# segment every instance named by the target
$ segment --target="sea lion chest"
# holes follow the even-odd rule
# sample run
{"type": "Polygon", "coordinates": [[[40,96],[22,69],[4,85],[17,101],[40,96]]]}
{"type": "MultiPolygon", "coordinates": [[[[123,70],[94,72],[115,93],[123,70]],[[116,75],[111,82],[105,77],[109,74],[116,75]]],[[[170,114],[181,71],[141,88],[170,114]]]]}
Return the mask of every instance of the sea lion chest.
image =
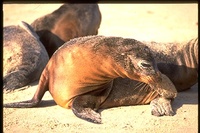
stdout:
{"type": "Polygon", "coordinates": [[[73,45],[57,51],[51,59],[47,67],[49,75],[49,90],[56,103],[62,106],[66,106],[69,101],[73,98],[78,95],[84,94],[98,89],[107,89],[103,87],[115,78],[120,76],[124,78],[126,73],[122,67],[115,62],[111,55],[104,53],[106,50],[106,48],[99,51],[98,52],[94,50],[92,45],[86,45],[77,47],[73,45]]]}

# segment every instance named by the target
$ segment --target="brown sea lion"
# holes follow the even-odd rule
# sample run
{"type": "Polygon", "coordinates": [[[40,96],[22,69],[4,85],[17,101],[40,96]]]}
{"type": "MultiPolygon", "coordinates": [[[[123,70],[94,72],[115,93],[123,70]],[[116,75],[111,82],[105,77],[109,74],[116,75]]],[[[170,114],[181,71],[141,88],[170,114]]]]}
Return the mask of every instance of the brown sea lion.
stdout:
{"type": "Polygon", "coordinates": [[[51,13],[41,17],[35,20],[31,25],[36,32],[39,36],[41,41],[45,47],[49,55],[50,58],[54,52],[62,45],[66,42],[73,38],[90,35],[97,35],[98,33],[98,29],[100,25],[101,21],[101,14],[99,9],[98,4],[63,4],[61,7],[51,13]]]}
{"type": "MultiPolygon", "coordinates": [[[[163,87],[166,81],[169,82],[158,70],[154,58],[152,58],[151,50],[142,43],[133,39],[126,39],[119,37],[90,36],[89,36],[74,39],[66,43],[57,50],[50,59],[43,72],[40,79],[37,91],[31,100],[16,103],[4,104],[4,107],[34,107],[38,105],[46,91],[48,90],[57,104],[65,108],[71,108],[75,115],[82,119],[97,123],[101,123],[101,119],[100,115],[97,111],[106,100],[113,88],[116,78],[120,77],[139,81],[148,84],[154,89],[163,87]]],[[[158,91],[164,98],[174,98],[176,95],[176,91],[173,86],[169,89],[167,85],[167,90],[162,89],[158,89],[158,91]]]]}
{"type": "Polygon", "coordinates": [[[25,22],[20,22],[20,24],[16,26],[7,26],[3,28],[3,88],[5,92],[9,92],[13,90],[18,88],[23,87],[36,80],[38,80],[49,59],[48,55],[44,47],[41,43],[38,36],[37,35],[31,27],[30,25],[25,22]]]}

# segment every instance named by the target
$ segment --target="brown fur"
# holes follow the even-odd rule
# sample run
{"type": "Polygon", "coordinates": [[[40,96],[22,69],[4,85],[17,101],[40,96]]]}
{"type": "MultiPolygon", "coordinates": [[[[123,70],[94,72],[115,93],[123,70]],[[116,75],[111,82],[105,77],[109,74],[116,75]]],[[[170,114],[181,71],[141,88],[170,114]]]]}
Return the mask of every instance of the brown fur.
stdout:
{"type": "MultiPolygon", "coordinates": [[[[63,107],[67,108],[71,106],[71,101],[75,96],[84,94],[98,89],[104,89],[105,84],[111,82],[114,78],[121,77],[125,78],[125,77],[136,80],[151,84],[156,82],[160,78],[157,74],[155,63],[151,55],[150,51],[139,42],[129,39],[126,40],[121,38],[107,37],[97,36],[88,37],[80,38],[71,41],[67,43],[55,52],[46,67],[41,77],[42,80],[45,75],[45,82],[39,83],[39,89],[48,88],[56,103],[63,107]],[[137,66],[138,62],[143,59],[150,64],[150,70],[144,70],[139,66],[137,66]],[[143,51],[147,52],[144,54],[138,54],[143,51]],[[135,51],[139,52],[136,55],[135,51]],[[121,56],[120,53],[124,53],[121,56]],[[57,90],[59,87],[59,91],[57,90]]],[[[34,98],[38,98],[37,93],[34,98]]]]}
{"type": "Polygon", "coordinates": [[[95,35],[98,33],[98,29],[100,25],[101,19],[101,14],[99,10],[98,4],[63,4],[61,7],[51,13],[39,18],[34,21],[31,25],[39,36],[41,41],[45,47],[49,55],[50,58],[54,52],[63,44],[71,39],[78,37],[90,35],[95,35]]]}

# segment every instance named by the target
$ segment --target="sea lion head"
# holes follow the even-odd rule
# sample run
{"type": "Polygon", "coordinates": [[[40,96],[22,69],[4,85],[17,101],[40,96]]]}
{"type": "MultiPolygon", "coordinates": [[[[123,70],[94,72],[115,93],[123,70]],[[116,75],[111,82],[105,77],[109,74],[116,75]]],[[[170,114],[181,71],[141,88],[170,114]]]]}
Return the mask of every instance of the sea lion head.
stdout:
{"type": "Polygon", "coordinates": [[[133,39],[124,39],[122,43],[123,43],[123,47],[118,48],[118,54],[115,59],[125,70],[128,74],[128,77],[131,79],[143,82],[149,84],[154,84],[160,82],[161,82],[162,78],[161,77],[160,72],[158,69],[157,64],[154,58],[152,50],[144,44],[140,42],[133,39]]]}
{"type": "Polygon", "coordinates": [[[158,69],[157,64],[151,53],[145,53],[141,55],[143,56],[137,56],[137,54],[135,54],[127,55],[130,61],[130,74],[134,72],[133,77],[132,79],[141,81],[142,82],[149,84],[152,84],[156,82],[160,82],[162,79],[160,73],[160,71],[158,69]]]}

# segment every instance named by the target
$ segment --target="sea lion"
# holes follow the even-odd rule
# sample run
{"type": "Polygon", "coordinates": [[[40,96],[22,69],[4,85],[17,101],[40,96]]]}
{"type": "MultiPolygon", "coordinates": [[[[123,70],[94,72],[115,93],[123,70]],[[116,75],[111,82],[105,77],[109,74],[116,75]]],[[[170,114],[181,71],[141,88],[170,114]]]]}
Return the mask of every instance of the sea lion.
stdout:
{"type": "Polygon", "coordinates": [[[167,76],[173,82],[178,92],[183,91],[188,89],[198,82],[198,38],[193,38],[187,42],[177,43],[168,43],[148,42],[143,42],[153,51],[153,55],[157,63],[159,71],[167,76]]]}
{"type": "Polygon", "coordinates": [[[101,14],[99,9],[98,4],[64,4],[61,6],[56,10],[51,13],[41,17],[35,20],[31,25],[36,32],[39,36],[41,41],[45,47],[48,53],[49,57],[51,57],[54,52],[62,45],[66,42],[73,38],[90,35],[97,35],[98,33],[98,29],[100,25],[101,21],[101,14]]]}
{"type": "MultiPolygon", "coordinates": [[[[87,37],[82,37],[74,39],[66,43],[55,52],[49,61],[42,73],[36,92],[31,100],[8,104],[4,104],[4,107],[34,107],[38,105],[46,91],[48,90],[57,104],[65,108],[72,108],[72,110],[77,117],[96,123],[101,123],[101,119],[100,115],[97,111],[109,96],[115,82],[114,79],[119,77],[123,78],[127,78],[148,84],[155,89],[163,86],[163,81],[166,82],[166,81],[157,69],[157,66],[150,49],[142,43],[133,39],[126,39],[119,37],[90,36],[89,36],[87,37]]],[[[159,91],[160,94],[167,98],[173,98],[177,95],[173,88],[167,88],[167,91],[159,91]]]]}
{"type": "Polygon", "coordinates": [[[36,80],[38,80],[49,59],[48,55],[44,47],[41,43],[38,36],[37,35],[31,27],[30,25],[25,22],[21,21],[18,26],[7,26],[3,28],[3,88],[5,92],[9,92],[18,88],[23,87],[36,80]]]}
{"type": "Polygon", "coordinates": [[[101,106],[101,108],[106,108],[131,105],[147,104],[150,103],[151,107],[151,113],[156,116],[169,115],[174,115],[171,105],[171,98],[167,98],[162,96],[162,95],[158,90],[158,88],[162,88],[162,92],[167,85],[171,88],[175,88],[178,92],[183,91],[191,87],[198,82],[198,38],[194,38],[185,43],[168,43],[146,42],[143,43],[151,49],[154,57],[157,62],[158,68],[164,76],[163,79],[170,80],[163,83],[162,87],[157,87],[157,90],[153,89],[152,87],[145,83],[132,80],[125,78],[118,78],[114,80],[113,84],[113,88],[109,95],[105,101],[101,106]],[[173,85],[169,82],[172,81],[173,85]],[[167,77],[166,79],[165,74],[167,77]]]}

